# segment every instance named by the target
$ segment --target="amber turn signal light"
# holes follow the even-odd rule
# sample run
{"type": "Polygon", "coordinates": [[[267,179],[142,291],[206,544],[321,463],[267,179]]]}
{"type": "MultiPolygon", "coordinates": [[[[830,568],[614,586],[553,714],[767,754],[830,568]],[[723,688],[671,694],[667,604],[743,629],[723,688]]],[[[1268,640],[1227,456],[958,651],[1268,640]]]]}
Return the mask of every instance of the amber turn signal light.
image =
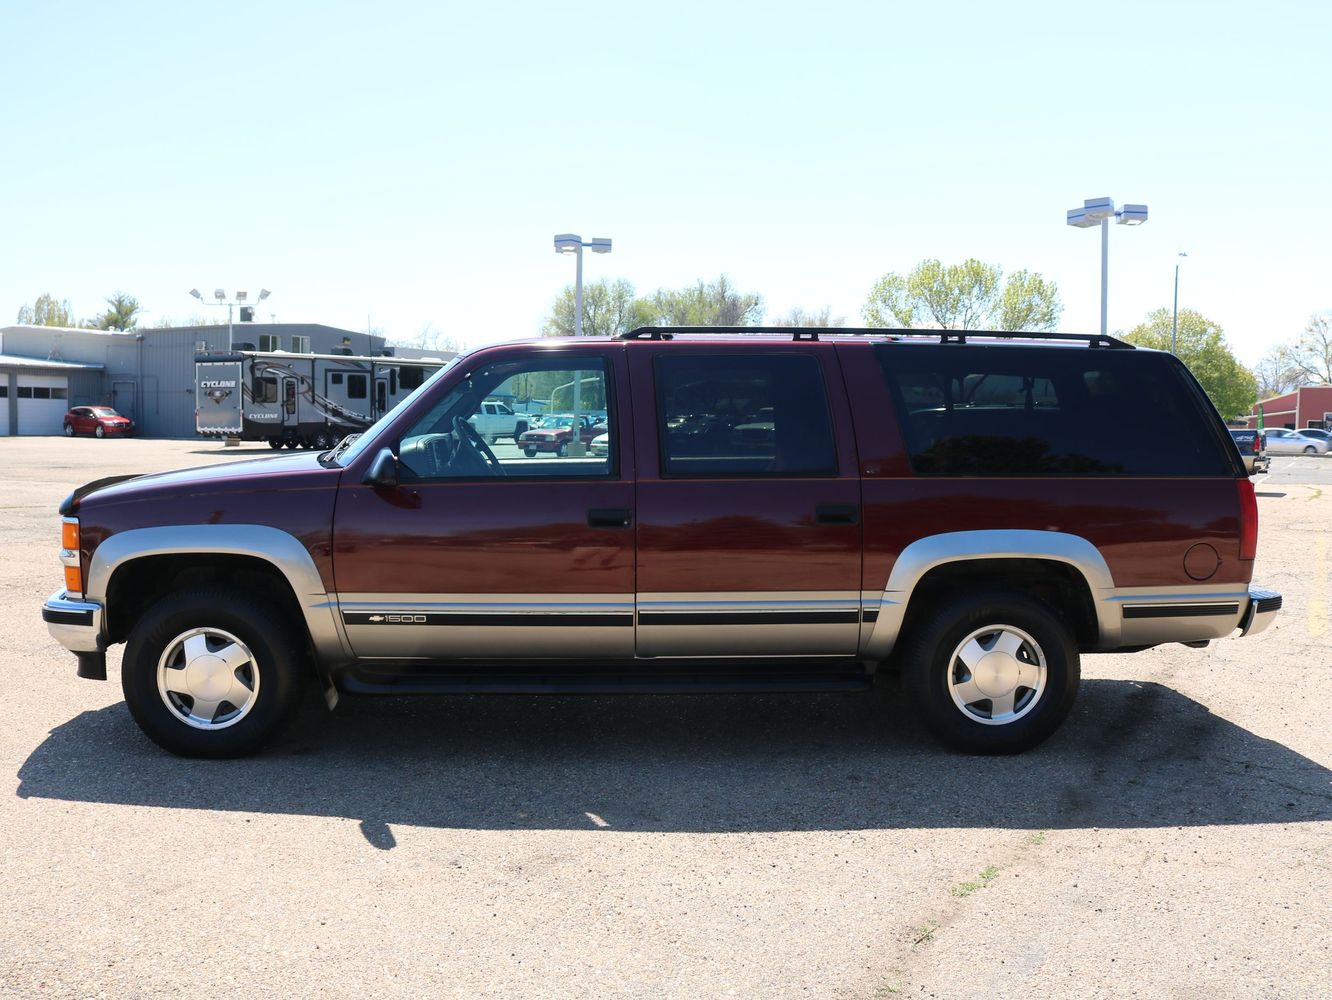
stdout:
{"type": "Polygon", "coordinates": [[[62,522],[61,539],[61,544],[62,548],[76,552],[79,550],[79,525],[77,521],[67,521],[62,522]]]}
{"type": "Polygon", "coordinates": [[[66,566],[64,569],[65,588],[68,593],[81,594],[83,588],[81,576],[81,569],[77,566],[66,566]]]}

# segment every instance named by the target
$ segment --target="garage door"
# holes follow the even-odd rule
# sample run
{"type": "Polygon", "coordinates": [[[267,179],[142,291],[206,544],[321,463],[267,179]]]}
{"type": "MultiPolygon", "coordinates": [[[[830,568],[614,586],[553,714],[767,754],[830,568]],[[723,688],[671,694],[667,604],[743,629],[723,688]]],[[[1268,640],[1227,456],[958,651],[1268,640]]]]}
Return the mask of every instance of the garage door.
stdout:
{"type": "Polygon", "coordinates": [[[17,376],[17,403],[18,431],[19,435],[59,435],[62,431],[63,416],[67,409],[67,376],[21,375],[17,376]]]}
{"type": "Polygon", "coordinates": [[[7,375],[0,373],[0,437],[8,436],[9,432],[9,400],[8,398],[9,388],[7,384],[7,375]]]}

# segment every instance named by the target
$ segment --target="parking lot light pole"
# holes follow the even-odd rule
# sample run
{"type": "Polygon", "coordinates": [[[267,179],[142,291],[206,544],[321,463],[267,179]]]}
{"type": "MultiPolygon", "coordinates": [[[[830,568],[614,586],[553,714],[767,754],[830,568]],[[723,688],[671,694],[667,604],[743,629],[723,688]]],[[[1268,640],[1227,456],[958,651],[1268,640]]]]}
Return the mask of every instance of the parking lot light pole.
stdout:
{"type": "MultiPolygon", "coordinates": [[[[193,297],[204,304],[211,305],[226,306],[228,310],[228,330],[227,347],[228,351],[233,350],[233,308],[237,305],[243,305],[248,299],[248,291],[236,291],[234,299],[229,300],[224,289],[220,288],[215,289],[214,294],[215,303],[205,300],[197,288],[192,288],[189,293],[193,297]]],[[[268,298],[271,293],[268,289],[261,289],[256,301],[262,301],[268,298]]]]}
{"type": "MultiPolygon", "coordinates": [[[[609,238],[595,238],[585,243],[579,235],[567,233],[554,235],[554,247],[557,254],[575,254],[576,264],[574,326],[574,338],[580,338],[583,334],[583,250],[586,246],[595,253],[606,254],[611,252],[613,241],[609,238]]],[[[568,451],[571,456],[582,457],[585,453],[580,424],[581,414],[581,372],[574,372],[572,437],[568,451]]]]}
{"type": "Polygon", "coordinates": [[[1086,199],[1082,208],[1068,210],[1066,214],[1066,224],[1078,228],[1089,228],[1099,225],[1101,229],[1101,306],[1100,333],[1107,336],[1108,305],[1108,226],[1112,217],[1117,224],[1134,226],[1146,223],[1148,216],[1147,205],[1127,204],[1117,211],[1113,199],[1107,198],[1086,199]]]}
{"type": "Polygon", "coordinates": [[[1188,256],[1187,252],[1180,251],[1177,256],[1177,261],[1175,266],[1174,285],[1174,303],[1172,315],[1172,327],[1171,350],[1171,354],[1177,354],[1176,348],[1177,330],[1179,274],[1180,264],[1178,258],[1183,258],[1188,256]]]}

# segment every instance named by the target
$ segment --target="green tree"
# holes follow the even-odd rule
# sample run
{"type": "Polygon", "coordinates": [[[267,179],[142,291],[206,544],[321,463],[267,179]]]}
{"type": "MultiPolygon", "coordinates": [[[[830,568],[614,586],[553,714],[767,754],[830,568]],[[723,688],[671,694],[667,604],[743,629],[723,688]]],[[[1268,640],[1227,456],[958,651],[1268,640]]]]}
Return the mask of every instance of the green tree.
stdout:
{"type": "Polygon", "coordinates": [[[1036,273],[1020,270],[1008,276],[1004,284],[998,303],[997,328],[1006,331],[1051,331],[1056,329],[1062,310],[1062,306],[1055,283],[1036,273]]]}
{"type": "MultiPolygon", "coordinates": [[[[602,280],[584,285],[583,336],[613,337],[640,326],[651,325],[653,314],[645,302],[636,298],[632,283],[622,279],[613,281],[602,280]]],[[[576,299],[574,286],[566,286],[558,295],[542,328],[542,337],[568,337],[574,335],[576,299]]]]}
{"type": "MultiPolygon", "coordinates": [[[[1226,342],[1222,328],[1191,309],[1179,311],[1176,354],[1194,374],[1222,416],[1227,419],[1247,414],[1251,405],[1256,401],[1258,388],[1255,375],[1237,361],[1226,342]]],[[[1166,351],[1171,349],[1172,310],[1163,307],[1150,313],[1145,320],[1126,335],[1125,340],[1136,345],[1166,351]]]]}
{"type": "Polygon", "coordinates": [[[935,258],[922,261],[906,276],[890,272],[875,284],[861,312],[867,324],[872,327],[929,328],[972,330],[993,329],[1038,331],[1055,329],[1062,309],[1055,283],[1027,270],[1017,271],[1004,282],[1002,268],[971,258],[958,265],[945,265],[935,258]]]}
{"type": "Polygon", "coordinates": [[[91,328],[107,330],[127,331],[135,329],[138,324],[138,315],[141,308],[137,298],[118,292],[105,300],[108,306],[107,312],[94,319],[88,324],[91,328]]]}
{"type": "Polygon", "coordinates": [[[659,289],[645,301],[653,313],[654,325],[671,326],[704,325],[743,326],[758,324],[763,314],[763,298],[755,293],[742,293],[733,286],[724,273],[711,283],[701,279],[694,285],[681,289],[659,289]]]}
{"type": "Polygon", "coordinates": [[[77,325],[73,318],[68,300],[57,300],[48,293],[38,296],[34,304],[30,306],[25,304],[18,312],[17,323],[21,325],[30,325],[64,327],[72,327],[77,325]]]}
{"type": "Polygon", "coordinates": [[[807,311],[798,306],[793,308],[780,318],[772,321],[770,325],[782,327],[803,328],[821,328],[840,327],[845,325],[845,316],[832,316],[830,305],[818,311],[807,311]]]}

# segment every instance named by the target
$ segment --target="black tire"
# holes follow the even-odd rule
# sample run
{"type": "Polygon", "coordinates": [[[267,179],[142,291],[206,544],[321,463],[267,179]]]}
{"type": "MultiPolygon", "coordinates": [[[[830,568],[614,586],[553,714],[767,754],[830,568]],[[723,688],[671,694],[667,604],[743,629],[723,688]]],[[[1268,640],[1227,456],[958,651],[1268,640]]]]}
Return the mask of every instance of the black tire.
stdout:
{"type": "Polygon", "coordinates": [[[1313,446],[1306,446],[1303,450],[1304,455],[1313,455],[1317,454],[1317,449],[1313,446]]]}
{"type": "Polygon", "coordinates": [[[63,432],[65,436],[70,437],[74,436],[75,432],[71,423],[65,423],[63,426],[63,432]]]}
{"type": "Polygon", "coordinates": [[[300,447],[300,441],[293,437],[289,438],[286,438],[283,443],[288,450],[294,450],[300,447]]]}
{"type": "MultiPolygon", "coordinates": [[[[942,741],[961,751],[982,754],[1017,753],[1037,746],[1056,730],[1073,706],[1080,680],[1080,661],[1077,646],[1067,627],[1044,605],[1028,597],[1008,592],[988,592],[946,600],[913,624],[902,653],[903,685],[926,724],[942,741]],[[987,710],[974,706],[995,703],[979,701],[965,708],[954,701],[949,679],[964,680],[967,672],[960,658],[952,661],[954,653],[971,634],[992,626],[1008,626],[1025,633],[1035,644],[1035,653],[1045,661],[1045,680],[1038,696],[1035,688],[1018,687],[1013,721],[1004,723],[981,721],[987,710]]],[[[1025,642],[1015,658],[1038,662],[1025,642]]],[[[979,638],[983,649],[985,640],[998,634],[989,632],[979,638]]]]}
{"type": "Polygon", "coordinates": [[[281,438],[271,437],[266,440],[272,450],[279,450],[284,446],[281,438]]]}
{"type": "Polygon", "coordinates": [[[569,446],[568,442],[562,441],[557,446],[556,453],[557,457],[562,458],[567,457],[569,446]]]}
{"type": "Polygon", "coordinates": [[[531,447],[525,447],[524,450],[524,454],[529,458],[534,458],[538,453],[538,449],[531,447]]]}
{"type": "MultiPolygon", "coordinates": [[[[280,733],[288,725],[300,707],[303,687],[302,652],[295,630],[269,604],[230,588],[190,590],[163,598],[149,608],[130,631],[122,663],[122,687],[129,712],[146,735],[164,749],[183,757],[230,758],[251,754],[280,733]],[[184,633],[202,628],[222,630],[240,640],[253,656],[245,669],[256,673],[254,703],[238,721],[223,728],[201,729],[188,723],[180,709],[169,706],[158,685],[158,662],[184,633]]],[[[227,712],[216,717],[224,721],[227,712]]]]}
{"type": "Polygon", "coordinates": [[[105,437],[105,430],[100,424],[95,428],[94,433],[95,437],[100,439],[105,437]]]}

